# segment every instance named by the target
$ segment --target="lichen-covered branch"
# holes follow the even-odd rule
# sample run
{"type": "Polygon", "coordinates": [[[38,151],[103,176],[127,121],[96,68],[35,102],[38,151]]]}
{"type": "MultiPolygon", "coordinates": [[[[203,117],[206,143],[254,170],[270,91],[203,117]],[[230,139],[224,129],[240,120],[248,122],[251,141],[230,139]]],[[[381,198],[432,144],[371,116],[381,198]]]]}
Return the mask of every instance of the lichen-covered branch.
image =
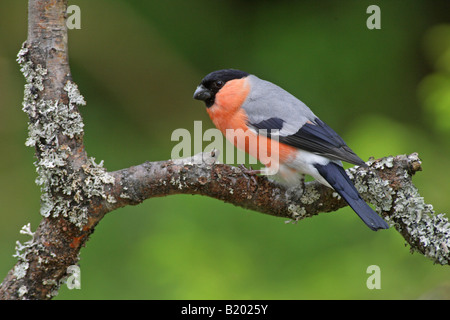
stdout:
{"type": "Polygon", "coordinates": [[[92,231],[94,226],[106,212],[104,205],[97,205],[108,199],[104,191],[115,181],[103,168],[86,155],[83,143],[83,123],[78,107],[86,104],[72,80],[68,60],[66,16],[67,0],[56,0],[46,1],[30,0],[28,10],[28,37],[18,55],[18,61],[26,81],[24,93],[23,110],[29,117],[29,136],[25,144],[34,148],[37,159],[35,163],[37,174],[36,182],[41,188],[41,213],[43,219],[35,232],[32,239],[24,244],[18,243],[16,247],[17,264],[8,274],[0,286],[0,299],[40,299],[51,298],[55,293],[69,266],[77,264],[80,247],[92,231]]]}
{"type": "MultiPolygon", "coordinates": [[[[29,0],[28,37],[18,55],[18,61],[26,81],[24,93],[23,110],[29,117],[29,136],[25,144],[34,148],[36,157],[35,163],[37,175],[36,182],[41,188],[41,214],[43,219],[34,233],[28,224],[20,232],[32,237],[28,242],[16,244],[17,262],[0,285],[0,299],[49,299],[57,293],[60,284],[65,278],[69,267],[77,264],[80,250],[105,214],[120,207],[139,204],[146,199],[177,194],[196,194],[208,196],[252,210],[289,219],[294,222],[324,212],[334,211],[347,204],[333,190],[315,182],[306,183],[304,191],[298,188],[290,189],[263,176],[250,176],[237,167],[216,163],[217,151],[199,154],[189,158],[146,163],[110,173],[86,154],[83,143],[83,121],[78,108],[86,104],[72,79],[69,67],[65,18],[68,0],[29,0]]],[[[366,200],[375,205],[377,211],[400,232],[413,250],[421,253],[440,264],[449,264],[450,224],[444,215],[434,213],[432,206],[425,203],[412,182],[412,176],[422,168],[417,153],[368,161],[369,168],[354,167],[347,171],[359,191],[366,200]]]]}
{"type": "MultiPolygon", "coordinates": [[[[240,168],[221,164],[215,164],[214,152],[199,154],[191,158],[155,162],[149,162],[133,167],[111,173],[117,182],[111,192],[111,196],[118,201],[114,205],[118,207],[137,204],[148,198],[176,194],[198,194],[213,197],[252,210],[297,221],[324,212],[331,212],[347,205],[333,190],[315,182],[306,183],[304,191],[298,188],[287,188],[263,176],[248,177],[240,168]]],[[[347,172],[364,198],[375,206],[377,212],[399,231],[409,244],[412,251],[420,252],[438,264],[449,264],[450,258],[448,249],[450,245],[450,223],[444,214],[435,214],[431,205],[425,203],[412,181],[412,176],[421,169],[421,162],[417,154],[402,155],[368,161],[369,168],[357,167],[350,168],[347,172]]]]}

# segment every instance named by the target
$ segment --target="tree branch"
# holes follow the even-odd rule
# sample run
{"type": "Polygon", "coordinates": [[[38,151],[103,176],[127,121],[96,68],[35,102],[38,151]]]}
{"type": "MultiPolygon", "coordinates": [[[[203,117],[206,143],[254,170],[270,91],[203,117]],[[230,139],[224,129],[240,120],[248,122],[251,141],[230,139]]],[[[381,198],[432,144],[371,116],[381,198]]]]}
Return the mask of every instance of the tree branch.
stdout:
{"type": "MultiPolygon", "coordinates": [[[[198,194],[208,196],[252,210],[297,221],[324,212],[331,212],[347,205],[333,190],[315,181],[306,183],[304,191],[298,188],[287,188],[263,176],[248,177],[239,168],[221,164],[215,164],[215,156],[213,152],[200,154],[190,158],[157,162],[151,162],[110,173],[116,178],[116,183],[110,194],[117,201],[113,206],[118,207],[137,204],[148,198],[176,194],[198,194]]],[[[420,158],[414,153],[410,155],[399,155],[368,161],[369,168],[357,167],[350,168],[346,171],[365,200],[375,205],[377,211],[398,230],[410,245],[412,251],[417,251],[431,259],[436,263],[449,264],[450,224],[444,214],[435,214],[431,205],[425,203],[412,181],[412,176],[418,171],[422,170],[420,158]]]]}
{"type": "MultiPolygon", "coordinates": [[[[60,284],[67,275],[67,267],[77,264],[80,250],[105,214],[120,207],[138,204],[148,198],[180,194],[201,194],[252,210],[297,221],[324,212],[335,211],[347,204],[330,189],[316,182],[307,183],[305,189],[289,189],[263,176],[249,177],[238,168],[216,163],[217,152],[199,154],[189,158],[146,163],[110,173],[86,154],[83,143],[83,123],[78,107],[86,104],[72,80],[68,60],[66,17],[67,0],[29,0],[28,38],[18,55],[18,61],[26,80],[24,95],[23,110],[29,115],[29,136],[25,144],[34,148],[36,156],[37,184],[41,186],[41,214],[43,218],[34,234],[26,225],[21,232],[32,236],[31,240],[22,244],[18,242],[16,248],[17,263],[9,272],[0,286],[0,299],[49,299],[57,293],[60,284]]],[[[368,161],[369,168],[354,167],[347,171],[359,191],[366,200],[375,205],[377,211],[397,229],[411,246],[411,250],[420,252],[437,263],[449,264],[450,224],[444,214],[435,215],[431,205],[425,203],[412,182],[412,176],[422,168],[417,153],[368,161]]]]}

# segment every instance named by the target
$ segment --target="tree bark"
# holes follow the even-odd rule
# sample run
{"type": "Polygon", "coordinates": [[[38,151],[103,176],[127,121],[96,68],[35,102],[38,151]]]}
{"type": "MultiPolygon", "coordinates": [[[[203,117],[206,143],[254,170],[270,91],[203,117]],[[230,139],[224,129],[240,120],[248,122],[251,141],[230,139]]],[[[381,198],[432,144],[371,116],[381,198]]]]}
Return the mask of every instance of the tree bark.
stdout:
{"type": "MultiPolygon", "coordinates": [[[[34,234],[27,226],[21,231],[32,236],[31,240],[22,244],[18,242],[16,256],[18,260],[0,285],[0,299],[50,299],[57,293],[59,286],[68,275],[67,268],[77,264],[79,253],[96,226],[106,213],[127,205],[136,205],[149,198],[180,194],[196,194],[208,196],[252,210],[297,221],[324,212],[334,211],[347,205],[334,191],[316,182],[307,183],[304,190],[297,188],[289,189],[263,176],[249,176],[239,168],[216,163],[217,153],[213,151],[199,154],[189,158],[146,163],[110,173],[86,154],[83,143],[83,123],[79,109],[85,102],[71,76],[68,57],[66,17],[67,0],[29,0],[28,37],[17,57],[26,81],[24,95],[23,110],[29,115],[29,136],[25,144],[34,147],[36,156],[37,182],[41,187],[41,214],[43,218],[34,234]]],[[[450,224],[443,214],[436,215],[431,206],[425,203],[412,182],[412,176],[421,169],[421,162],[417,154],[410,154],[368,161],[369,168],[354,167],[347,171],[362,196],[376,207],[377,212],[401,233],[413,251],[417,251],[440,264],[449,264],[450,224]]]]}

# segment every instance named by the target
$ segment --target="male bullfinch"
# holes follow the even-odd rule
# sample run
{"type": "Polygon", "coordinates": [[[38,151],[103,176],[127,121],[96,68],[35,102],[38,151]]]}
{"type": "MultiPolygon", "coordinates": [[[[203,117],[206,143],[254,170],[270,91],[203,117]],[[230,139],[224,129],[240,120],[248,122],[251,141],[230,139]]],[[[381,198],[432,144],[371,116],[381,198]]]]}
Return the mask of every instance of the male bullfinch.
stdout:
{"type": "MultiPolygon", "coordinates": [[[[372,209],[361,197],[343,168],[341,161],[347,162],[360,166],[368,166],[346,144],[338,134],[320,119],[302,102],[286,91],[270,82],[260,79],[254,75],[239,70],[225,69],[212,72],[205,77],[195,91],[194,98],[205,102],[208,113],[216,127],[224,134],[229,129],[250,132],[250,136],[257,140],[265,139],[276,146],[278,162],[276,166],[279,174],[287,180],[291,177],[301,174],[307,174],[313,177],[321,183],[335,190],[350,206],[370,229],[375,230],[389,228],[388,224],[380,217],[372,209]],[[272,138],[276,134],[278,139],[272,138]]],[[[259,152],[251,151],[248,146],[249,140],[243,143],[234,138],[231,142],[258,159],[259,152]]]]}

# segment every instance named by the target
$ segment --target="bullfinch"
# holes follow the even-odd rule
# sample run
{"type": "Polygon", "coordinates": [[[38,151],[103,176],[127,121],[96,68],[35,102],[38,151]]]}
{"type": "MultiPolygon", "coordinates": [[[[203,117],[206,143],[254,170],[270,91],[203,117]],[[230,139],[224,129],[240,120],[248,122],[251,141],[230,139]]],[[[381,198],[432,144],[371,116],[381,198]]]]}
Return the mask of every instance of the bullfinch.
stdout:
{"type": "Polygon", "coordinates": [[[252,139],[257,141],[258,146],[270,145],[271,151],[276,150],[278,163],[271,162],[270,167],[277,167],[277,173],[287,181],[302,174],[308,174],[326,186],[334,189],[349,205],[369,228],[375,231],[389,228],[388,224],[363,200],[342,166],[342,161],[361,166],[368,167],[346,144],[338,134],[320,119],[301,101],[277,85],[259,78],[254,75],[236,69],[225,69],[212,72],[205,76],[195,91],[193,99],[202,100],[206,105],[207,111],[215,126],[225,135],[229,129],[246,133],[244,138],[239,140],[239,134],[233,136],[232,143],[258,159],[261,152],[260,148],[249,148],[252,139]],[[268,140],[261,143],[261,139],[268,140]]]}

